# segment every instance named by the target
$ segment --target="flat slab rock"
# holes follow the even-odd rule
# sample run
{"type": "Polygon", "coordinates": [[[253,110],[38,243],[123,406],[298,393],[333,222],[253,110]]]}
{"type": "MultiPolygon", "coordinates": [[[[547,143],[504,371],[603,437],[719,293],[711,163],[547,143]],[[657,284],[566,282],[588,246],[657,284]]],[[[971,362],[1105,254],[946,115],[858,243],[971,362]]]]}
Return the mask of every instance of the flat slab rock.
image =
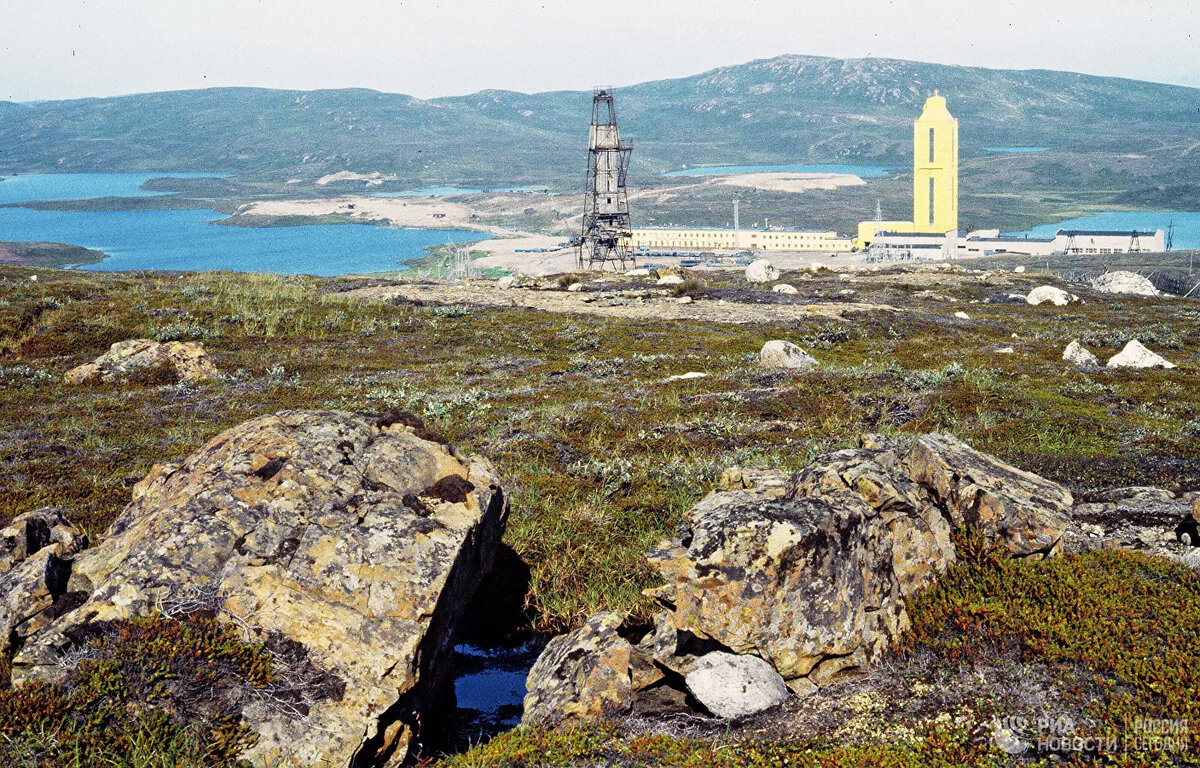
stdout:
{"type": "Polygon", "coordinates": [[[55,678],[60,658],[90,624],[152,613],[158,601],[195,589],[220,590],[225,618],[237,617],[261,636],[281,635],[303,646],[311,663],[337,681],[340,695],[327,692],[309,702],[308,716],[259,702],[247,703],[242,714],[259,739],[245,757],[257,766],[354,766],[403,759],[446,676],[454,628],[498,548],[508,508],[491,465],[479,456],[466,457],[434,439],[411,416],[376,417],[340,412],[289,411],[248,421],[219,435],[178,465],[158,465],[134,489],[134,498],[95,547],[77,555],[66,587],[80,604],[29,637],[14,661],[13,679],[55,678]]]}
{"type": "Polygon", "coordinates": [[[63,380],[73,384],[83,384],[99,381],[112,381],[128,375],[138,370],[166,366],[173,368],[180,380],[194,382],[213,379],[219,372],[201,343],[173,341],[163,343],[148,339],[131,339],[112,344],[108,351],[93,361],[67,371],[63,380]]]}

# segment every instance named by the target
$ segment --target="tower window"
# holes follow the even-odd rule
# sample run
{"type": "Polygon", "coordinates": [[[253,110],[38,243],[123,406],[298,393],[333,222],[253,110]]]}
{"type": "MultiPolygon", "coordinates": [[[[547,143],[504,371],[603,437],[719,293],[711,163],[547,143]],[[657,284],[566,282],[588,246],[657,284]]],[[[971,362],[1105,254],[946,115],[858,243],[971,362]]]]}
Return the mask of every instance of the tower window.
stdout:
{"type": "Polygon", "coordinates": [[[934,223],[935,211],[935,181],[933,177],[930,177],[929,182],[929,223],[932,227],[934,223]]]}
{"type": "Polygon", "coordinates": [[[935,155],[934,150],[935,145],[934,140],[934,128],[931,127],[928,132],[929,152],[929,162],[933,164],[935,155]]]}

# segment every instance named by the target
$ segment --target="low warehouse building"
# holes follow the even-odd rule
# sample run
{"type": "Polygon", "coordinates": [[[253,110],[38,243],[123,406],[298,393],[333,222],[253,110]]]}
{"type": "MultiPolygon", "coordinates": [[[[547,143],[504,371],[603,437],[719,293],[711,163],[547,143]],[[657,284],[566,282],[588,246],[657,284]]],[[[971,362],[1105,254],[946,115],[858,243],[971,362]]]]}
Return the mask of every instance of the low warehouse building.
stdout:
{"type": "Polygon", "coordinates": [[[727,229],[705,228],[668,228],[648,227],[633,229],[632,245],[636,250],[697,250],[821,252],[826,253],[848,252],[853,249],[853,240],[832,231],[810,231],[799,229],[727,229]]]}

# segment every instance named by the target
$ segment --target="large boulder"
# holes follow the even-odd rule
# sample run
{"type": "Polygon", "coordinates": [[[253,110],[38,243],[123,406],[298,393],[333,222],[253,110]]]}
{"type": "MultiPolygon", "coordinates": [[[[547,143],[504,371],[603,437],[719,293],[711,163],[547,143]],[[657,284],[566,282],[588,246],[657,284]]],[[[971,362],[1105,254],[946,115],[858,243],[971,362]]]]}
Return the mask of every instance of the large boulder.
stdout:
{"type": "Polygon", "coordinates": [[[24,638],[42,628],[52,620],[56,614],[69,608],[71,599],[65,597],[73,556],[86,546],[86,537],[82,530],[71,523],[60,508],[41,508],[16,517],[0,531],[0,652],[10,652],[24,644],[24,638]]]}
{"type": "Polygon", "coordinates": [[[139,370],[163,367],[172,368],[180,380],[194,382],[212,379],[218,375],[218,371],[200,342],[187,342],[173,341],[162,343],[149,339],[132,339],[114,343],[107,352],[94,361],[69,370],[64,376],[66,382],[76,384],[90,383],[94,381],[112,381],[129,375],[139,370]]]}
{"type": "MultiPolygon", "coordinates": [[[[865,668],[908,626],[907,601],[934,582],[942,570],[956,560],[950,531],[957,526],[977,529],[1012,556],[1054,554],[1067,527],[1073,499],[1064,488],[974,450],[951,436],[932,434],[916,439],[907,449],[880,438],[864,437],[863,448],[826,453],[796,475],[761,472],[726,473],[723,486],[689,510],[676,539],[662,543],[647,556],[666,584],[646,592],[668,610],[678,638],[702,638],[737,654],[752,654],[769,662],[795,691],[807,690],[865,668]]],[[[670,669],[662,653],[672,645],[659,626],[654,635],[655,661],[670,669]]]]}
{"type": "Polygon", "coordinates": [[[1128,342],[1122,350],[1107,361],[1107,367],[1112,368],[1128,367],[1133,368],[1156,368],[1171,369],[1177,366],[1143,345],[1135,339],[1128,342]]]}
{"type": "Polygon", "coordinates": [[[688,690],[711,714],[724,719],[734,719],[750,716],[777,706],[789,698],[790,692],[779,673],[767,662],[755,656],[732,654],[718,651],[701,656],[684,679],[688,690]]]}
{"type": "Polygon", "coordinates": [[[623,618],[614,612],[602,612],[591,617],[578,629],[550,641],[528,674],[522,721],[524,725],[553,724],[571,720],[593,720],[628,710],[632,704],[633,690],[631,673],[634,651],[632,645],[617,632],[623,618]]]}
{"type": "Polygon", "coordinates": [[[779,368],[806,371],[818,366],[818,361],[806,353],[803,349],[791,342],[783,340],[772,340],[765,343],[760,352],[760,362],[763,366],[771,368],[779,368]]]}
{"type": "Polygon", "coordinates": [[[886,449],[841,451],[826,455],[786,483],[773,480],[751,488],[715,491],[689,511],[677,539],[660,544],[647,558],[667,583],[646,593],[673,611],[674,625],[682,632],[711,640],[735,653],[756,655],[768,661],[789,682],[801,677],[819,685],[864,667],[908,626],[905,598],[932,581],[954,559],[949,524],[933,506],[923,501],[923,491],[904,477],[895,451],[886,449]]]}
{"type": "Polygon", "coordinates": [[[77,555],[65,587],[74,607],[29,637],[14,661],[14,680],[56,677],[64,655],[95,623],[149,614],[174,595],[200,591],[220,596],[219,614],[263,639],[280,637],[306,654],[310,663],[335,681],[304,703],[308,714],[247,701],[241,715],[258,738],[245,757],[258,766],[354,766],[404,760],[420,724],[445,690],[455,627],[498,548],[508,509],[491,464],[436,440],[411,416],[376,417],[342,412],[289,411],[250,420],[219,435],[178,465],[158,465],[134,489],[133,498],[96,547],[77,555]]]}
{"type": "Polygon", "coordinates": [[[777,281],[782,273],[768,259],[757,259],[747,266],[745,273],[745,277],[748,282],[755,283],[768,283],[777,281]]]}
{"type": "Polygon", "coordinates": [[[955,526],[978,529],[1014,556],[1045,555],[1055,552],[1064,533],[1069,526],[1074,499],[1067,489],[1053,482],[1007,464],[991,456],[975,450],[953,436],[942,434],[929,434],[916,439],[906,457],[907,471],[912,480],[927,489],[955,526]]]}
{"type": "Polygon", "coordinates": [[[1048,302],[1057,306],[1063,306],[1078,300],[1078,297],[1059,288],[1052,286],[1045,285],[1037,287],[1030,291],[1026,298],[1026,302],[1030,305],[1037,305],[1048,302]]]}
{"type": "Polygon", "coordinates": [[[759,467],[726,470],[717,489],[689,510],[673,539],[661,543],[646,556],[665,584],[645,592],[662,606],[652,629],[634,646],[620,636],[617,616],[601,613],[576,631],[552,641],[529,675],[525,723],[550,723],[572,718],[591,719],[645,705],[655,691],[683,687],[711,714],[729,719],[746,716],[783,702],[791,691],[801,696],[866,668],[909,626],[908,601],[935,582],[941,572],[957,560],[952,532],[955,527],[974,528],[1014,557],[1058,552],[1074,499],[1060,486],[1009,466],[947,435],[931,434],[904,444],[865,434],[858,449],[828,452],[794,475],[759,467]]]}
{"type": "Polygon", "coordinates": [[[1094,289],[1101,293],[1153,297],[1157,297],[1161,295],[1150,280],[1139,274],[1130,271],[1119,270],[1104,273],[1092,283],[1094,289]]]}

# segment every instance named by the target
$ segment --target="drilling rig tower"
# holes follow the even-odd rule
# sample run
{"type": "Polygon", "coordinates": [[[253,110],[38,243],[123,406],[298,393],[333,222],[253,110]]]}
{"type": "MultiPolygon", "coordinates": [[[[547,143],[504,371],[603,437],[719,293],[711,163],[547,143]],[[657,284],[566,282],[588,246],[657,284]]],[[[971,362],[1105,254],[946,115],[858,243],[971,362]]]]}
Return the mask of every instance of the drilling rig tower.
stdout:
{"type": "Polygon", "coordinates": [[[582,228],[578,253],[579,269],[604,269],[609,265],[620,272],[634,262],[631,218],[626,186],[626,175],[632,146],[620,142],[612,88],[594,90],[582,228]]]}

